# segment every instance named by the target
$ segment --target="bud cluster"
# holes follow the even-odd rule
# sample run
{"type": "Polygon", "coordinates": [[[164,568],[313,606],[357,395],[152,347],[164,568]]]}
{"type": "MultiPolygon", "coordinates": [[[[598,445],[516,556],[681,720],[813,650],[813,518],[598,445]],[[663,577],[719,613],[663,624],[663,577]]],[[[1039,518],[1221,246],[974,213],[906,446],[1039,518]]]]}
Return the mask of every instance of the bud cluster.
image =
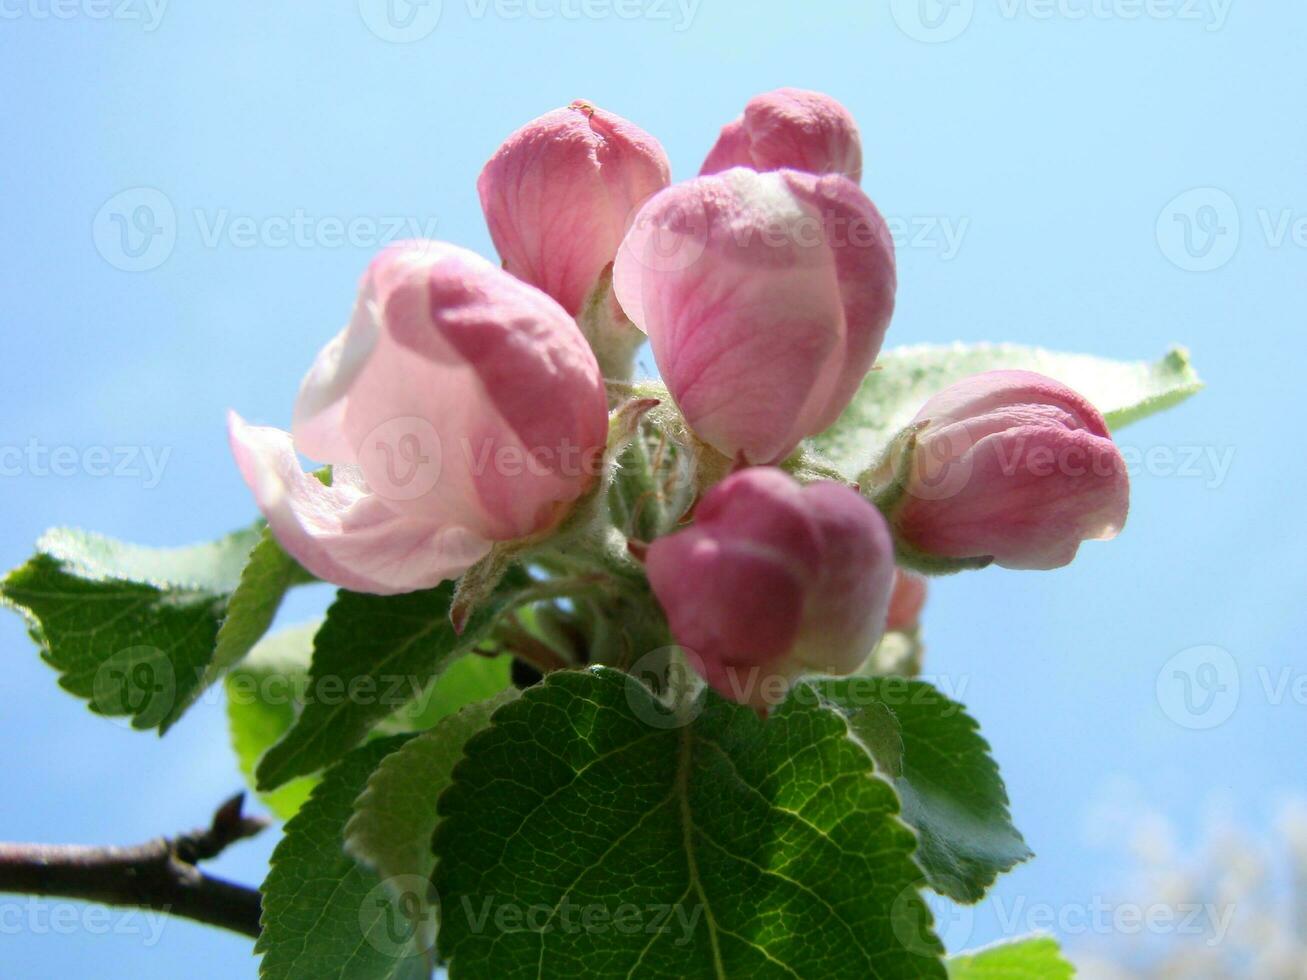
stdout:
{"type": "MultiPolygon", "coordinates": [[[[893,315],[897,282],[893,237],[862,188],[863,158],[858,129],[847,109],[821,93],[784,89],[756,97],[721,133],[696,178],[674,184],[660,143],[628,121],[584,101],[546,114],[514,132],[485,165],[476,187],[502,267],[453,244],[419,240],[390,246],[366,270],[348,326],[321,351],[301,387],[290,432],[253,426],[233,414],[229,428],[237,464],[278,540],[309,572],[349,589],[388,595],[464,580],[463,609],[515,559],[559,576],[591,561],[616,599],[587,598],[582,659],[628,662],[631,643],[603,640],[631,623],[654,619],[719,693],[764,709],[778,697],[741,678],[764,672],[786,684],[803,672],[847,674],[863,669],[885,631],[916,635],[925,582],[895,564],[933,573],[993,563],[1013,568],[1053,568],[1070,562],[1082,540],[1117,534],[1128,509],[1128,480],[1101,415],[1084,398],[1048,377],[1005,370],[971,377],[936,394],[855,487],[794,463],[796,451],[840,419],[875,363],[893,315]],[[698,499],[690,515],[670,512],[647,540],[626,541],[599,502],[615,483],[657,494],[656,464],[671,440],[674,453],[711,464],[678,471],[698,499]],[[630,381],[632,352],[647,337],[670,403],[657,413],[630,381]],[[329,481],[301,469],[299,453],[331,466],[329,481]]],[[[623,506],[644,505],[637,492],[623,506]]]]}

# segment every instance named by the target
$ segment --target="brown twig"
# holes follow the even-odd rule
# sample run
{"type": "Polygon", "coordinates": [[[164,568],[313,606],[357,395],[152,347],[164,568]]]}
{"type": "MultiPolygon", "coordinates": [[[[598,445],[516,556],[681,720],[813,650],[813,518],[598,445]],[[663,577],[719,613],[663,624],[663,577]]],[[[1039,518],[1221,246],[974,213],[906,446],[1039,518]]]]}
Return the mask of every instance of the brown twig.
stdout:
{"type": "Polygon", "coordinates": [[[138,846],[112,847],[0,843],[0,892],[79,899],[109,905],[149,908],[257,938],[260,932],[261,898],[256,890],[211,876],[196,868],[197,863],[215,857],[233,843],[254,836],[267,826],[267,820],[242,814],[244,793],[232,797],[217,810],[210,827],[172,838],[160,838],[138,846]]]}
{"type": "Polygon", "coordinates": [[[534,635],[524,626],[515,614],[510,614],[501,620],[497,634],[507,650],[543,674],[575,666],[552,646],[534,635]]]}

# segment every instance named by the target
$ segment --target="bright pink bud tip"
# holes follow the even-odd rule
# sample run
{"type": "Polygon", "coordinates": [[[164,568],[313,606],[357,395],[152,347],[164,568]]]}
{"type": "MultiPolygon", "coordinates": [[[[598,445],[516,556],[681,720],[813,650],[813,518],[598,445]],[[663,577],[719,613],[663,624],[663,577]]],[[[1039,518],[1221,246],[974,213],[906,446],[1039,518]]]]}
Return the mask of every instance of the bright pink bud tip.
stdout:
{"type": "Polygon", "coordinates": [[[741,116],[725,126],[702,166],[701,175],[714,174],[739,165],[763,172],[788,168],[816,174],[837,173],[859,183],[862,175],[862,153],[859,132],[853,117],[839,102],[821,93],[789,88],[783,88],[752,98],[741,116]]]}
{"type": "Polygon", "coordinates": [[[368,268],[349,326],[323,349],[300,388],[292,433],[250,426],[233,413],[229,433],[236,460],[273,532],[286,550],[316,576],[353,590],[387,595],[429,587],[460,575],[498,542],[530,536],[552,527],[596,479],[607,432],[606,395],[597,363],[574,321],[552,299],[467,250],[438,242],[407,242],[386,249],[368,268]],[[333,466],[330,488],[300,469],[297,452],[333,466]]]}
{"type": "Polygon", "coordinates": [[[820,177],[787,169],[768,174],[737,167],[722,174],[697,178],[662,191],[641,210],[618,255],[614,275],[615,292],[628,317],[648,334],[660,372],[687,421],[699,437],[730,458],[763,465],[785,459],[804,438],[829,428],[848,404],[878,354],[893,311],[896,279],[892,239],[880,213],[854,183],[838,175],[820,177]]]}
{"type": "Polygon", "coordinates": [[[892,511],[896,533],[909,547],[927,555],[961,559],[991,557],[998,564],[1013,569],[1051,569],[1070,563],[1083,540],[1112,538],[1124,527],[1130,501],[1126,464],[1111,439],[1101,414],[1079,394],[1048,377],[1025,371],[994,371],[965,379],[931,398],[916,416],[920,428],[902,499],[892,511]]]}
{"type": "Polygon", "coordinates": [[[654,541],[647,554],[647,574],[678,644],[685,648],[688,660],[722,696],[760,708],[780,702],[795,676],[807,671],[841,675],[854,672],[869,656],[883,632],[894,576],[893,549],[888,528],[878,511],[849,488],[829,481],[803,487],[778,469],[749,468],[727,478],[702,498],[692,527],[654,541]]]}
{"type": "Polygon", "coordinates": [[[907,632],[917,628],[926,599],[927,585],[924,577],[913,572],[897,569],[890,603],[886,627],[886,631],[907,632]]]}
{"type": "Polygon", "coordinates": [[[508,272],[548,293],[575,316],[606,266],[613,261],[627,225],[643,202],[670,183],[670,166],[659,141],[622,118],[580,101],[538,118],[511,135],[487,163],[478,180],[478,190],[490,233],[508,272]]]}

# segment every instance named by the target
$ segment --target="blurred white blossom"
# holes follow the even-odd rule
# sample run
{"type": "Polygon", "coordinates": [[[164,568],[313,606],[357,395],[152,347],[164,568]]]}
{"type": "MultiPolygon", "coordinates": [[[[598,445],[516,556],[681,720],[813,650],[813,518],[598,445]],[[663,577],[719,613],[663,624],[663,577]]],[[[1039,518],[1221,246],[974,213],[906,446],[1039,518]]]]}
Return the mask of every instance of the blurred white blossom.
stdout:
{"type": "Polygon", "coordinates": [[[1192,923],[1168,931],[1104,937],[1082,948],[1069,950],[1084,980],[1307,980],[1307,799],[1294,799],[1280,807],[1268,833],[1256,836],[1226,816],[1211,821],[1198,846],[1186,849],[1172,824],[1161,813],[1110,803],[1094,814],[1095,837],[1104,841],[1112,828],[1123,832],[1135,867],[1124,886],[1123,900],[1164,904],[1177,909],[1202,907],[1214,914],[1195,917],[1192,923]]]}

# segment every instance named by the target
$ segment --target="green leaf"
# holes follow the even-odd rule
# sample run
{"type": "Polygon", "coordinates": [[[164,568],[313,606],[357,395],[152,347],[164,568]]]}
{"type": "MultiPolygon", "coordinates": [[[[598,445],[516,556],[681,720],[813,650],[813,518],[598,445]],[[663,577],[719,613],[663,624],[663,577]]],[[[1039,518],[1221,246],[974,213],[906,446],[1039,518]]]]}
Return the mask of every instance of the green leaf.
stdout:
{"type": "Polygon", "coordinates": [[[882,770],[892,777],[902,802],[902,818],[917,830],[921,840],[915,858],[933,888],[956,901],[971,903],[978,901],[999,875],[1033,855],[1010,820],[1007,794],[987,742],[980,736],[977,724],[962,707],[925,682],[892,677],[853,677],[808,681],[821,697],[844,712],[854,733],[865,743],[882,770]],[[887,727],[887,710],[897,728],[898,741],[887,727]]]}
{"type": "Polygon", "coordinates": [[[1057,942],[1051,937],[1035,936],[1001,943],[980,950],[951,957],[945,962],[950,980],[1070,980],[1075,974],[1074,968],[1062,957],[1057,942]]]}
{"type": "Polygon", "coordinates": [[[484,604],[460,637],[449,622],[449,609],[455,591],[451,582],[435,589],[395,596],[379,596],[340,591],[316,637],[304,707],[290,731],[264,755],[256,771],[258,787],[265,791],[329,765],[362,741],[376,724],[421,694],[456,657],[475,644],[500,607],[496,600],[484,604]]]}
{"type": "MultiPolygon", "coordinates": [[[[217,542],[178,549],[146,548],[71,529],[54,529],[39,541],[37,555],[0,582],[0,599],[23,614],[45,660],[60,672],[60,685],[88,702],[92,711],[109,716],[130,717],[134,728],[167,730],[202,692],[208,681],[218,639],[251,551],[261,539],[257,528],[239,532],[217,542]]],[[[252,584],[243,606],[254,605],[252,584]]],[[[254,627],[247,623],[239,631],[248,636],[254,627]]]]}
{"type": "Polygon", "coordinates": [[[386,734],[421,731],[432,728],[443,719],[469,705],[489,699],[511,687],[511,673],[512,657],[507,655],[491,656],[477,655],[460,657],[452,662],[426,691],[415,700],[403,706],[393,715],[378,724],[377,730],[386,734]]]}
{"type": "Polygon", "coordinates": [[[218,632],[214,654],[202,682],[202,687],[206,687],[249,653],[270,626],[286,593],[293,585],[310,583],[316,580],[282,549],[269,530],[265,528],[258,542],[250,553],[236,589],[228,602],[225,616],[218,632]]]}
{"type": "MultiPolygon", "coordinates": [[[[302,706],[302,696],[307,687],[313,637],[321,624],[314,622],[281,631],[259,642],[245,659],[228,673],[225,681],[229,733],[241,772],[251,787],[255,786],[254,774],[258,761],[267,750],[291,728],[302,706]]],[[[282,820],[289,819],[298,811],[319,779],[316,775],[294,779],[272,791],[258,794],[265,805],[282,820]]]]}
{"type": "MultiPolygon", "coordinates": [[[[298,777],[270,791],[258,792],[255,774],[259,759],[291,729],[304,707],[315,633],[320,629],[321,621],[286,629],[262,640],[242,662],[227,674],[226,685],[229,732],[242,774],[272,812],[285,821],[295,814],[319,779],[316,775],[298,777]]],[[[426,730],[467,705],[493,697],[510,686],[511,657],[468,656],[455,661],[421,696],[378,724],[371,735],[375,737],[426,730]]]]}
{"type": "Polygon", "coordinates": [[[270,871],[262,887],[263,899],[262,932],[254,951],[263,955],[260,974],[264,980],[412,980],[430,973],[416,942],[412,926],[400,907],[401,903],[373,872],[355,863],[342,849],[344,827],[352,813],[354,801],[382,760],[402,746],[404,737],[374,741],[352,752],[327,772],[299,813],[286,824],[284,837],[273,852],[270,871]]]}
{"type": "Polygon", "coordinates": [[[1110,428],[1115,429],[1178,404],[1203,388],[1185,350],[1175,347],[1158,362],[1122,362],[1087,355],[1062,353],[1015,345],[956,345],[903,347],[884,352],[847,409],[832,427],[809,442],[851,480],[872,464],[897,433],[908,424],[930,396],[964,377],[994,369],[1026,369],[1048,375],[1079,391],[1103,413],[1110,428]]]}
{"type": "Polygon", "coordinates": [[[357,801],[354,816],[346,831],[347,847],[356,857],[376,868],[383,876],[406,874],[429,876],[436,862],[430,846],[437,819],[436,800],[452,780],[454,765],[461,759],[465,741],[488,724],[494,711],[518,697],[519,692],[510,688],[483,702],[469,705],[443,719],[435,727],[413,738],[380,766],[357,801]]]}
{"type": "Polygon", "coordinates": [[[851,729],[869,750],[880,772],[895,781],[903,776],[905,748],[902,728],[892,709],[882,702],[870,701],[848,715],[851,729]]]}
{"type": "Polygon", "coordinates": [[[604,667],[587,672],[557,672],[496,714],[489,728],[470,740],[440,805],[435,881],[441,908],[439,947],[453,979],[529,977],[823,977],[943,977],[942,951],[917,888],[921,874],[912,863],[913,834],[896,818],[897,800],[839,714],[810,699],[786,701],[764,724],[753,711],[704,693],[692,723],[680,725],[638,681],[604,667]]]}
{"type": "MultiPolygon", "coordinates": [[[[483,702],[469,705],[449,716],[387,757],[372,775],[354,807],[354,813],[345,830],[346,850],[360,861],[374,868],[384,880],[396,882],[396,894],[419,894],[411,883],[428,880],[436,864],[431,841],[438,822],[437,800],[451,782],[453,770],[469,738],[487,726],[493,713],[519,695],[512,687],[483,702]]],[[[433,948],[435,909],[419,898],[404,909],[418,928],[432,930],[423,935],[423,948],[433,948]]]]}

